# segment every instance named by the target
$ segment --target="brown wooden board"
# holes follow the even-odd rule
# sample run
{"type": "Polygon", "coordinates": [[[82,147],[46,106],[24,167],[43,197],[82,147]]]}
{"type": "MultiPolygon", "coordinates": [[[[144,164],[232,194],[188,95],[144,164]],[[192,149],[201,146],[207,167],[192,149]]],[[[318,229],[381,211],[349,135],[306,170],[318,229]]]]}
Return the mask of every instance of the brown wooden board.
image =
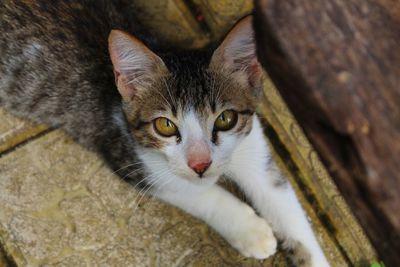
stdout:
{"type": "Polygon", "coordinates": [[[259,57],[280,92],[324,162],[343,195],[354,211],[387,266],[400,266],[400,94],[400,2],[385,0],[366,1],[356,0],[338,0],[334,1],[310,0],[255,0],[255,26],[259,57]]]}
{"type": "Polygon", "coordinates": [[[325,253],[330,260],[332,266],[346,266],[369,267],[377,258],[376,253],[370,244],[362,229],[337,189],[313,148],[306,138],[303,132],[277,91],[270,79],[264,79],[264,99],[258,111],[268,123],[266,134],[270,138],[272,146],[279,156],[278,161],[284,163],[281,167],[287,167],[290,173],[289,178],[301,199],[307,200],[301,202],[318,232],[318,237],[322,237],[324,232],[328,232],[330,238],[323,238],[322,242],[325,253]],[[318,221],[323,225],[319,226],[318,221]]]}

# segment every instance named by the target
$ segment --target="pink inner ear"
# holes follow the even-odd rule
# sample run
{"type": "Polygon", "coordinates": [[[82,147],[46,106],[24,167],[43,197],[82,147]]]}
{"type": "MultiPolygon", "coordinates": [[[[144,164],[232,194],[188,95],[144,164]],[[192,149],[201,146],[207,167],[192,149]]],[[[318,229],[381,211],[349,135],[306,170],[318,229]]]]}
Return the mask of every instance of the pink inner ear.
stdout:
{"type": "Polygon", "coordinates": [[[117,88],[124,100],[128,101],[133,99],[134,96],[136,91],[133,85],[128,83],[126,76],[122,75],[121,76],[118,72],[114,71],[116,80],[117,88]]]}
{"type": "Polygon", "coordinates": [[[261,77],[262,73],[261,65],[260,64],[256,58],[253,58],[248,68],[247,69],[247,73],[250,86],[253,87],[258,86],[259,81],[261,77]]]}
{"type": "Polygon", "coordinates": [[[245,75],[239,75],[241,81],[247,79],[247,84],[251,87],[258,87],[262,74],[262,69],[256,57],[255,45],[254,40],[254,35],[251,23],[252,19],[248,16],[240,21],[227,35],[222,43],[214,53],[212,60],[210,64],[217,67],[222,66],[233,74],[232,79],[236,77],[235,73],[238,72],[245,75]]]}
{"type": "Polygon", "coordinates": [[[128,33],[118,30],[112,30],[108,38],[110,58],[113,64],[116,83],[119,91],[124,100],[132,100],[133,97],[139,95],[141,90],[150,84],[156,76],[167,72],[164,64],[160,58],[149,49],[139,40],[128,33]]]}

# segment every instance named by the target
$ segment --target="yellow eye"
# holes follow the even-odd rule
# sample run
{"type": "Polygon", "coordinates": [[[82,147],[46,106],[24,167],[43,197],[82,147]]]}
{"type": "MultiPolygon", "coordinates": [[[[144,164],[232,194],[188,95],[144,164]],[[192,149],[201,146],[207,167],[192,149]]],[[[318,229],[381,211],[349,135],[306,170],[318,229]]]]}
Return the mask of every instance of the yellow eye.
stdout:
{"type": "Polygon", "coordinates": [[[214,129],[218,131],[227,131],[233,128],[236,124],[238,119],[238,115],[236,111],[230,110],[225,110],[220,114],[216,120],[214,125],[214,129]]]}
{"type": "Polygon", "coordinates": [[[178,130],[176,126],[173,122],[168,119],[164,117],[160,117],[156,119],[153,121],[154,127],[157,133],[163,136],[168,137],[175,135],[178,133],[178,130]]]}

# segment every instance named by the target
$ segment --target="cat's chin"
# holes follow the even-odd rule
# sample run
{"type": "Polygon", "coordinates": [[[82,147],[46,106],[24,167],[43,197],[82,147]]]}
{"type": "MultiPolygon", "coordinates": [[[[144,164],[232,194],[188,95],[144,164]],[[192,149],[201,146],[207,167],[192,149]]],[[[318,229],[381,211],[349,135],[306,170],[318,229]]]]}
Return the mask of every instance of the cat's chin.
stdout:
{"type": "Polygon", "coordinates": [[[218,181],[219,177],[220,176],[206,176],[199,178],[201,177],[195,177],[191,176],[193,177],[185,177],[184,179],[197,186],[202,187],[206,187],[210,186],[214,184],[218,181]]]}

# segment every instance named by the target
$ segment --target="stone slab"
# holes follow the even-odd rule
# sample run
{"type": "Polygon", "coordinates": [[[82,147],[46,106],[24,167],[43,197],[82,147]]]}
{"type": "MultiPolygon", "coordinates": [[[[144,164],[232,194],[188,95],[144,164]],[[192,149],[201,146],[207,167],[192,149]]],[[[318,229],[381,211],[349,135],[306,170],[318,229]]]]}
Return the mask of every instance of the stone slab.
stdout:
{"type": "Polygon", "coordinates": [[[203,223],[175,208],[141,195],[137,191],[114,175],[95,154],[86,151],[72,141],[59,130],[49,133],[15,150],[0,159],[0,240],[18,266],[180,266],[285,266],[283,254],[279,254],[274,258],[262,262],[243,258],[223,240],[203,223]]]}

